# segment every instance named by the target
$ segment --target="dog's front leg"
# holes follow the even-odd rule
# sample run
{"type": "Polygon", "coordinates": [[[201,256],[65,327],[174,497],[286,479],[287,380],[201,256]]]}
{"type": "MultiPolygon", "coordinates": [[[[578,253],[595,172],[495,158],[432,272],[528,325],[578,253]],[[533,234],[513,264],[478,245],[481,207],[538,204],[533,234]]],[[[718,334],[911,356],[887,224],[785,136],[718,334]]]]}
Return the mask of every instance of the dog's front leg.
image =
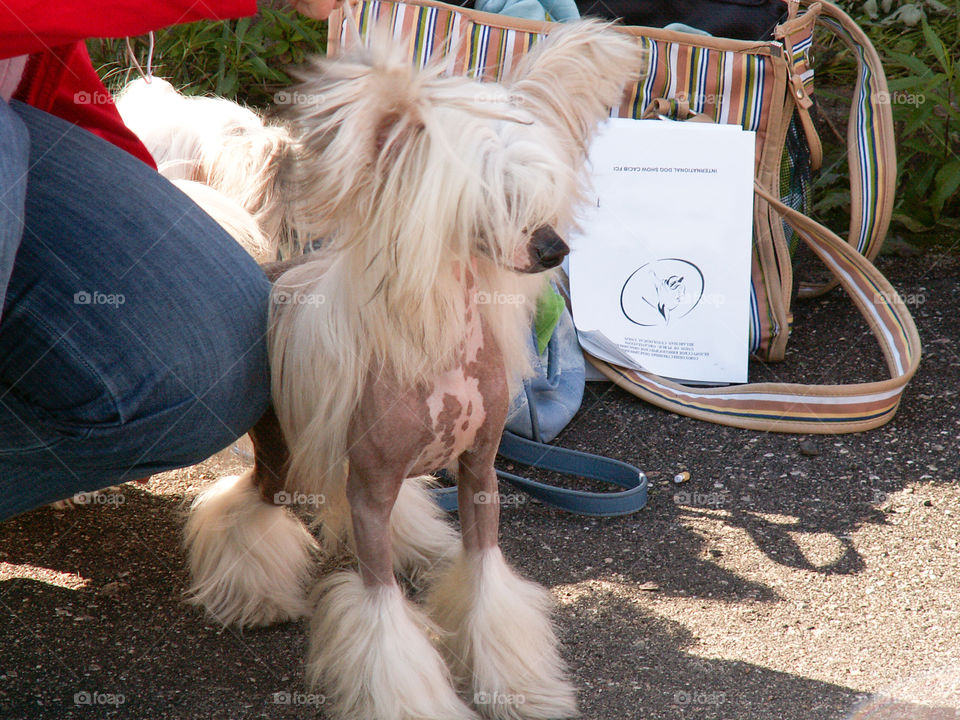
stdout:
{"type": "Polygon", "coordinates": [[[329,694],[337,717],[368,720],[468,720],[476,715],[457,697],[446,665],[428,637],[429,620],[405,598],[393,574],[390,516],[404,477],[380,463],[361,464],[352,459],[363,452],[351,454],[351,466],[347,484],[347,496],[350,503],[359,571],[340,571],[321,581],[318,587],[319,600],[312,623],[307,673],[310,682],[329,694]]]}
{"type": "Polygon", "coordinates": [[[498,720],[570,718],[577,714],[575,689],[565,680],[565,669],[550,618],[552,598],[542,587],[522,578],[505,562],[497,543],[500,502],[493,462],[500,433],[478,452],[464,454],[460,462],[458,499],[463,539],[463,552],[438,580],[428,600],[433,618],[452,635],[445,645],[445,653],[461,687],[484,716],[498,720]]]}

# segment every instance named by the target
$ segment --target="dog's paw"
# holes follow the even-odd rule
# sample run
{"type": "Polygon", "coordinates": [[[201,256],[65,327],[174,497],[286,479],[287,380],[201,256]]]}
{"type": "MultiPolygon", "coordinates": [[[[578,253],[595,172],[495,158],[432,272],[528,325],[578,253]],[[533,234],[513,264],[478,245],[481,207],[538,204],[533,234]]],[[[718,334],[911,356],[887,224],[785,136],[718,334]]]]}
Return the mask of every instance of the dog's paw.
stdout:
{"type": "Polygon", "coordinates": [[[544,588],[521,577],[506,564],[498,547],[477,552],[463,552],[432,588],[428,600],[431,616],[449,635],[441,646],[462,689],[482,715],[493,720],[556,720],[577,716],[576,691],[566,678],[566,672],[550,617],[552,600],[544,588]]]}
{"type": "Polygon", "coordinates": [[[303,524],[284,508],[263,502],[249,472],[242,476],[225,477],[203,492],[193,503],[185,529],[185,541],[191,578],[188,601],[202,606],[222,623],[250,627],[301,618],[307,613],[306,587],[312,573],[316,543],[303,524]]]}
{"type": "Polygon", "coordinates": [[[398,585],[367,587],[356,571],[341,571],[324,578],[317,587],[318,600],[312,624],[307,669],[308,683],[331,696],[334,717],[352,720],[476,720],[477,716],[455,693],[447,666],[428,638],[431,623],[404,597],[398,585]]]}

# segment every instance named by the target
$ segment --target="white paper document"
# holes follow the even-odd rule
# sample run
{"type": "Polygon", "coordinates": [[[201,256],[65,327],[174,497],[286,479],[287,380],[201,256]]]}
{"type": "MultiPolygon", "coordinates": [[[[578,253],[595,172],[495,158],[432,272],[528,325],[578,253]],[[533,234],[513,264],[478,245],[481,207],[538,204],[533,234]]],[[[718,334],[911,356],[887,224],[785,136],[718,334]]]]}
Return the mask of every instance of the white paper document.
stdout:
{"type": "Polygon", "coordinates": [[[747,381],[755,134],[730,125],[613,119],[602,128],[590,150],[594,192],[592,202],[580,216],[581,233],[572,237],[569,270],[573,315],[582,346],[591,354],[616,364],[692,383],[741,383],[747,381]]]}

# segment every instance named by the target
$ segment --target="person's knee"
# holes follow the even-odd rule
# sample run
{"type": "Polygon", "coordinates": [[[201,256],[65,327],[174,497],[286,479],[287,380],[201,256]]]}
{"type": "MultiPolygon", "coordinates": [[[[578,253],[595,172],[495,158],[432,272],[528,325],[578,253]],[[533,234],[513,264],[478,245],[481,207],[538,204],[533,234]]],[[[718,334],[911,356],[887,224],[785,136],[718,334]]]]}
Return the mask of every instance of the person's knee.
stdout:
{"type": "Polygon", "coordinates": [[[270,400],[270,377],[266,341],[266,298],[258,298],[258,293],[237,288],[237,292],[222,300],[236,307],[236,317],[229,323],[210,326],[204,346],[213,349],[208,353],[199,352],[185,360],[190,366],[185,373],[194,379],[189,385],[169,376],[159,401],[165,404],[151,421],[156,427],[155,432],[166,432],[165,427],[171,428],[170,435],[178,439],[158,445],[154,454],[157,461],[163,462],[165,453],[178,464],[193,464],[201,461],[225,447],[249,430],[268,407],[270,400]]]}
{"type": "Polygon", "coordinates": [[[129,479],[163,470],[197,464],[230,444],[254,425],[270,403],[270,378],[266,342],[267,286],[265,280],[248,285],[233,284],[216,288],[217,297],[208,301],[235,309],[231,320],[207,322],[200,315],[192,320],[199,324],[180,333],[166,327],[167,344],[152,342],[153,349],[135,361],[137,373],[126,371],[113,384],[128,389],[114,399],[116,411],[111,422],[90,421],[88,429],[90,434],[84,449],[77,449],[83,456],[83,464],[92,470],[100,464],[129,479]],[[136,374],[141,383],[131,382],[136,374]]]}

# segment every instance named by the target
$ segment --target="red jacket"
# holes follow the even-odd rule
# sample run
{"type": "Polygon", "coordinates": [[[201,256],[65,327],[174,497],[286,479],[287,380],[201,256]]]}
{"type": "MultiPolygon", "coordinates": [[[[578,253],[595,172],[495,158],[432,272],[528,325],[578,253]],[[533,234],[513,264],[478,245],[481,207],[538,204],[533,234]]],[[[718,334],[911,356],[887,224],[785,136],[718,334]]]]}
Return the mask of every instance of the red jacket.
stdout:
{"type": "Polygon", "coordinates": [[[123,123],[110,96],[94,70],[83,40],[90,37],[122,37],[139,35],[165,26],[205,19],[217,20],[251,15],[256,12],[256,0],[164,0],[160,2],[137,0],[88,0],[0,0],[0,59],[29,54],[30,58],[15,98],[87,129],[154,166],[153,160],[145,147],[123,123]]]}

